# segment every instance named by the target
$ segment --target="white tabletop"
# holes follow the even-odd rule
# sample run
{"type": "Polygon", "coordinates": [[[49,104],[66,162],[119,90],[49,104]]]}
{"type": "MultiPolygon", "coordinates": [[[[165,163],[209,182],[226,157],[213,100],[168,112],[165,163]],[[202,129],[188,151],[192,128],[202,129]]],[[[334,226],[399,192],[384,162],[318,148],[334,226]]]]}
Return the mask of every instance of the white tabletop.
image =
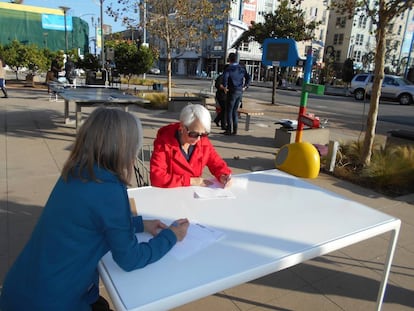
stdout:
{"type": "Polygon", "coordinates": [[[146,187],[129,190],[129,196],[135,198],[138,213],[147,218],[160,218],[168,224],[178,218],[186,217],[191,221],[212,227],[224,233],[224,237],[189,257],[181,259],[168,254],[159,261],[144,268],[130,272],[125,272],[114,263],[110,254],[105,255],[99,266],[101,275],[114,303],[118,310],[166,310],[302,262],[385,232],[399,228],[400,221],[393,217],[342,197],[277,170],[270,170],[234,176],[234,186],[229,189],[236,198],[214,199],[201,199],[195,198],[196,187],[188,187],[165,189],[146,187]]]}

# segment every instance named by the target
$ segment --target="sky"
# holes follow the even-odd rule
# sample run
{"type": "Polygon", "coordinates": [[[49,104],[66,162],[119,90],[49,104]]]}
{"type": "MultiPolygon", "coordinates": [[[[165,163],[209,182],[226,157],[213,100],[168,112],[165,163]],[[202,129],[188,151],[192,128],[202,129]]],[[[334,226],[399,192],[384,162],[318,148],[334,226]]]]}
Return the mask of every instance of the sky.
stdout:
{"type": "MultiPolygon", "coordinates": [[[[100,17],[100,0],[24,0],[23,3],[25,5],[29,5],[49,8],[56,9],[60,6],[65,6],[71,8],[68,12],[68,16],[69,15],[80,17],[84,20],[89,23],[90,27],[90,36],[93,36],[91,24],[91,17],[93,16],[96,22],[98,17],[100,17]]],[[[114,3],[118,2],[115,0],[109,1],[107,0],[103,0],[104,8],[104,15],[103,20],[104,24],[112,25],[112,31],[115,32],[120,31],[126,29],[119,22],[115,23],[113,18],[106,15],[105,12],[105,4],[110,2],[114,3]]],[[[5,0],[0,0],[0,2],[11,2],[7,0],[5,0]]]]}

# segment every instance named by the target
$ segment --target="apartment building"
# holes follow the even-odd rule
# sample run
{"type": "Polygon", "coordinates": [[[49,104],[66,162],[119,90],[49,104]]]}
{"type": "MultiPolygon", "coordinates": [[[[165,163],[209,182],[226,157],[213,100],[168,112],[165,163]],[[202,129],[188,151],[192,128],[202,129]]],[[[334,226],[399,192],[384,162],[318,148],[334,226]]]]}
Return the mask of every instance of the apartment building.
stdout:
{"type": "MultiPolygon", "coordinates": [[[[339,75],[344,61],[348,58],[353,59],[356,71],[370,72],[374,70],[375,52],[376,48],[375,31],[375,26],[371,18],[367,17],[363,12],[356,12],[353,18],[349,19],[346,15],[331,11],[326,38],[326,46],[333,55],[334,61],[334,66],[339,75]]],[[[404,74],[406,68],[413,62],[407,63],[413,55],[412,41],[414,30],[414,14],[413,10],[409,10],[394,19],[387,27],[385,69],[387,72],[397,74],[404,74]]]]}

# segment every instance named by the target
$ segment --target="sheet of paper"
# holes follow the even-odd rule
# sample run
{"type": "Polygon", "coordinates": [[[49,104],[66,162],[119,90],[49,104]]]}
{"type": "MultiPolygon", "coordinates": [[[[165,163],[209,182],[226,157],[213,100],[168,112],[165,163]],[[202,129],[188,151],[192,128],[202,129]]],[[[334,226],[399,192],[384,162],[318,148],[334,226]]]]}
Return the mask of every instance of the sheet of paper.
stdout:
{"type": "Polygon", "coordinates": [[[234,194],[230,189],[235,188],[247,189],[248,179],[243,177],[232,177],[231,181],[231,185],[229,187],[223,188],[223,185],[216,180],[211,180],[212,184],[207,187],[194,187],[194,197],[198,199],[216,199],[235,198],[234,194]]]}
{"type": "Polygon", "coordinates": [[[190,223],[186,236],[183,241],[179,242],[174,246],[170,252],[171,255],[180,260],[181,260],[190,256],[207,247],[224,236],[224,233],[211,227],[206,226],[196,223],[190,223]]]}
{"type": "Polygon", "coordinates": [[[194,194],[194,197],[198,199],[216,199],[231,198],[235,198],[235,196],[230,190],[221,188],[200,187],[196,187],[194,194]]]}
{"type": "MultiPolygon", "coordinates": [[[[175,246],[170,250],[169,254],[180,260],[184,259],[190,256],[207,247],[224,236],[224,233],[211,227],[205,226],[195,222],[194,223],[190,222],[190,225],[188,229],[187,234],[183,241],[177,242],[175,246]]],[[[137,236],[139,242],[145,242],[149,241],[153,237],[147,233],[138,233],[137,236]]]]}

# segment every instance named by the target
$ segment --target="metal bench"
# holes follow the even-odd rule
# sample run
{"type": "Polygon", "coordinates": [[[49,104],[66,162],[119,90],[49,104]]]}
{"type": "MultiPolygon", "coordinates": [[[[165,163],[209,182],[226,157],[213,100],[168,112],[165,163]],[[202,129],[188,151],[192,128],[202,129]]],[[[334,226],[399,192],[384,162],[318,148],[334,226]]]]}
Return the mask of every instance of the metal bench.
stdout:
{"type": "Polygon", "coordinates": [[[251,116],[263,116],[264,114],[264,112],[263,111],[247,109],[245,108],[240,108],[239,110],[238,108],[238,113],[246,116],[245,127],[245,131],[249,131],[250,126],[250,122],[251,116]]]}

